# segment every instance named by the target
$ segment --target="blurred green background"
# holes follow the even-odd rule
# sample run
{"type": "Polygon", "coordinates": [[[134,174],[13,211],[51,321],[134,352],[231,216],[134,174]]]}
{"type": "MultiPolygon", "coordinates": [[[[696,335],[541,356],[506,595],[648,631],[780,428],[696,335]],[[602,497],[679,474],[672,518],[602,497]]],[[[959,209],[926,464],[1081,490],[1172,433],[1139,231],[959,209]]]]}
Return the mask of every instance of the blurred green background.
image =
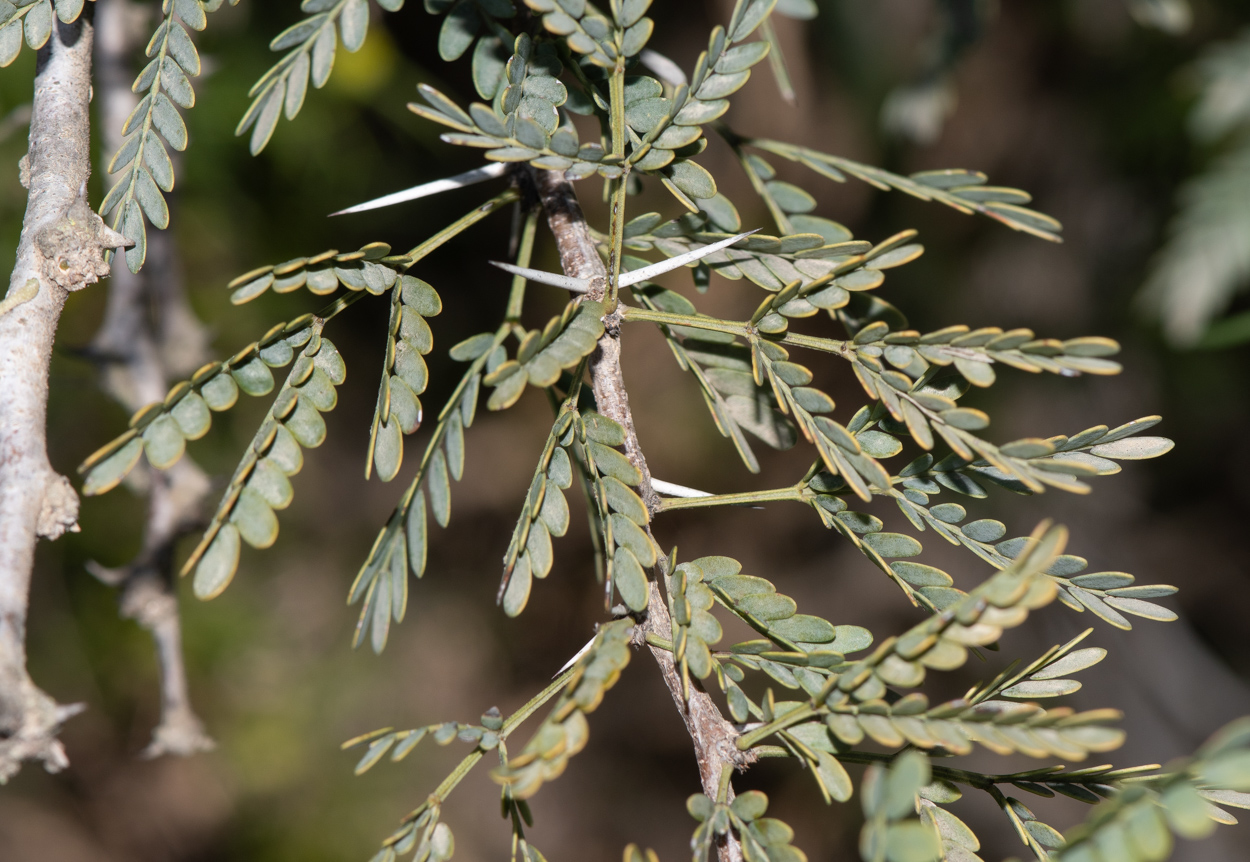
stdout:
{"type": "MultiPolygon", "coordinates": [[[[1048,514],[1072,527],[1071,549],[1098,570],[1129,570],[1143,583],[1177,583],[1180,621],[1119,631],[1055,605],[1004,640],[1004,652],[936,684],[935,694],[955,696],[1013,655],[1030,656],[1094,624],[1089,643],[1112,650],[1070,705],[1125,709],[1129,740],[1116,763],[1163,762],[1194,749],[1215,727],[1250,710],[1250,592],[1243,527],[1250,507],[1250,352],[1171,352],[1132,307],[1180,184],[1213,156],[1190,144],[1183,122],[1195,96],[1190,64],[1201,51],[1250,25],[1250,7],[1240,0],[1199,0],[1190,31],[1176,36],[1137,26],[1120,0],[994,3],[985,30],[954,67],[957,106],[934,142],[918,146],[880,132],[885,97],[922,71],[939,19],[934,3],[911,0],[823,0],[815,22],[777,21],[799,97],[788,107],[762,65],[727,116],[738,131],[788,140],[901,171],[964,166],[1034,193],[1037,208],[1063,221],[1065,244],[1054,245],[929,204],[780,167],[781,176],[812,190],[825,214],[872,241],[915,226],[928,253],[892,274],[882,290],[922,331],[951,324],[1028,326],[1049,337],[1108,334],[1125,344],[1121,377],[1062,379],[1005,372],[994,390],[969,397],[995,417],[994,440],[1065,433],[1160,412],[1176,451],[1097,482],[1092,497],[996,495],[968,507],[979,518],[994,513],[1018,536],[1048,514]]],[[[578,518],[522,618],[507,620],[493,602],[501,558],[551,414],[537,392],[504,415],[478,414],[447,531],[436,531],[429,568],[382,657],[349,648],[356,611],[343,605],[351,579],[414,469],[420,432],[396,483],[364,482],[363,461],[385,336],[385,302],[361,302],[326,330],[345,355],[349,372],[323,448],[309,453],[274,549],[244,552],[239,576],[223,597],[204,605],[183,591],[184,639],[194,703],[220,748],[204,757],[139,761],[159,708],[155,660],[146,633],[118,617],[115,593],[86,573],[86,560],[120,566],[139,549],[143,504],[125,488],[84,502],[81,533],[41,546],[31,602],[29,648],[33,678],[60,701],[89,704],[63,731],[72,767],[52,777],[31,766],[0,792],[0,858],[10,861],[366,860],[402,814],[420,802],[464,752],[426,742],[406,761],[352,777],[357,752],[340,753],[339,742],[375,727],[475,720],[485,708],[516,709],[586,641],[603,613],[583,521],[578,518]]],[[[483,186],[355,217],[326,219],[326,212],[477,165],[479,153],[440,144],[436,129],[403,109],[421,80],[468,101],[468,63],[432,63],[438,24],[416,1],[375,21],[359,54],[340,52],[334,76],[254,159],[233,132],[249,87],[273,61],[266,42],[300,15],[295,0],[249,2],[215,13],[199,41],[207,62],[179,175],[173,223],[190,298],[224,357],[271,326],[323,304],[302,292],[231,308],[225,282],[255,266],[380,239],[404,250],[495,192],[483,186]]],[[[615,860],[629,840],[655,848],[664,860],[684,859],[692,826],[682,800],[699,788],[686,734],[649,656],[641,652],[591,721],[591,745],[534,800],[533,842],[553,860],[615,860]]],[[[666,517],[656,536],[687,559],[709,553],[733,555],[814,612],[889,636],[918,618],[878,572],[801,507],[666,517]]],[[[746,474],[655,333],[627,329],[625,370],[644,448],[657,477],[718,492],[790,483],[810,462],[810,451],[762,452],[763,476],[746,474]]],[[[498,320],[507,279],[484,262],[507,255],[508,216],[498,215],[428,258],[415,271],[443,294],[426,409],[435,412],[455,381],[444,348],[498,320]]],[[[49,415],[51,460],[64,473],[125,427],[126,415],[97,389],[95,370],[77,354],[100,324],[105,284],[72,295],[61,327],[49,415]]],[[[806,774],[769,762],[736,782],[767,791],[812,860],[857,858],[858,804],[825,808],[806,774]]],[[[444,808],[463,862],[506,858],[509,831],[483,766],[444,808]]],[[[653,46],[689,69],[711,25],[728,17],[729,1],[660,2],[653,46]]],[[[188,451],[222,483],[268,405],[248,398],[188,451]]],[[[25,202],[15,166],[26,147],[24,126],[0,142],[0,267],[11,265],[25,202]]],[[[954,809],[982,834],[986,860],[1026,853],[987,798],[968,797],[954,809]]],[[[715,140],[702,159],[751,226],[770,225],[724,146],[715,140]]],[[[1180,844],[1176,859],[1231,860],[1250,858],[1250,831],[1234,826],[1203,845],[1180,844]]],[[[33,54],[0,73],[0,116],[29,101],[33,54]]],[[[863,397],[845,368],[817,362],[818,377],[847,419],[863,397]]],[[[987,576],[986,566],[930,540],[925,561],[949,569],[964,588],[987,576]]],[[[702,310],[751,309],[758,299],[743,282],[714,281],[702,310]]],[[[1039,816],[1064,829],[1086,813],[1078,802],[1035,800],[1039,816]]],[[[631,206],[679,214],[664,191],[650,188],[631,206]]],[[[531,325],[544,321],[561,299],[532,290],[531,325]]],[[[592,219],[604,214],[595,180],[579,186],[592,219]]],[[[550,237],[541,237],[539,264],[556,266],[550,237]]],[[[668,282],[695,296],[684,273],[668,282]]],[[[873,508],[898,529],[898,512],[873,508]]]]}

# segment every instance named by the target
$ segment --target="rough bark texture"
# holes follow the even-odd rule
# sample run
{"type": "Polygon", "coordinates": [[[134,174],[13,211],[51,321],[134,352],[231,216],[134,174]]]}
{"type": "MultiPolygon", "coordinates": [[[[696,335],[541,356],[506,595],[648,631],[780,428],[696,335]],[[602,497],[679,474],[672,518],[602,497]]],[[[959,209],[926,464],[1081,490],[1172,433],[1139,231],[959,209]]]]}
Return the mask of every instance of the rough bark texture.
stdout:
{"type": "MultiPolygon", "coordinates": [[[[723,716],[713,699],[696,682],[691,685],[688,699],[683,696],[681,679],[669,650],[650,648],[693,742],[703,790],[711,798],[716,799],[722,770],[726,764],[738,769],[747,766],[755,757],[736,748],[737,731],[723,716]]],[[[587,298],[602,299],[606,289],[606,269],[588,229],[573,188],[558,171],[536,171],[534,181],[559,250],[564,274],[593,280],[587,298]]],[[[649,510],[655,512],[657,501],[646,460],[638,441],[620,364],[620,315],[614,310],[604,318],[606,330],[589,364],[597,410],[622,425],[626,432],[625,452],[641,474],[640,490],[649,510]]],[[[672,642],[671,619],[658,585],[668,562],[662,559],[651,582],[648,611],[637,627],[639,639],[651,634],[672,642]]],[[[741,846],[731,834],[718,844],[719,862],[741,862],[741,846]]],[[[730,784],[728,800],[735,798],[730,784]]]]}
{"type": "Polygon", "coordinates": [[[0,308],[0,781],[15,773],[24,759],[40,759],[50,771],[64,767],[67,758],[55,735],[61,723],[80,708],[60,705],[36,687],[25,668],[25,621],[30,581],[37,537],[55,538],[77,527],[78,498],[68,480],[51,469],[46,450],[46,414],[49,366],[55,330],[68,293],[86,286],[109,273],[102,252],[125,244],[124,238],[107,228],[84,200],[90,165],[91,26],[85,22],[65,26],[58,21],[47,44],[38,54],[28,154],[23,161],[22,179],[30,192],[9,292],[0,308]]]}
{"type": "MultiPolygon", "coordinates": [[[[212,749],[214,745],[191,707],[182,653],[180,621],[173,568],[173,551],[176,540],[200,522],[200,505],[211,487],[207,475],[186,455],[168,471],[141,469],[130,474],[149,496],[142,549],[133,562],[116,570],[89,563],[89,570],[104,582],[119,588],[120,615],[135,621],[151,634],[156,647],[161,680],[161,717],[143,756],[188,755],[212,749]]],[[[121,254],[113,260],[105,318],[88,351],[100,366],[103,388],[129,412],[165,397],[170,378],[186,376],[207,359],[207,335],[188,307],[172,239],[166,231],[152,231],[147,238],[147,261],[140,273],[131,273],[121,254]]],[[[124,0],[99,0],[96,11],[96,58],[105,160],[123,144],[122,127],[138,101],[130,86],[133,75],[130,58],[146,37],[151,10],[124,0]]]]}

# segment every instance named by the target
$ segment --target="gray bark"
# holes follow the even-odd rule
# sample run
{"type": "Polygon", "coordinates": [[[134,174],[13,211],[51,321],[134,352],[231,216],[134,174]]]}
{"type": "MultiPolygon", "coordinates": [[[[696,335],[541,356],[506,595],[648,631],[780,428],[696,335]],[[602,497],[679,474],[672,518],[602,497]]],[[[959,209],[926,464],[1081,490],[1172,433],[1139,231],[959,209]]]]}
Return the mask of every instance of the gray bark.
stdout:
{"type": "MultiPolygon", "coordinates": [[[[180,620],[173,567],[175,541],[201,521],[200,507],[211,486],[205,473],[186,455],[166,472],[144,468],[131,474],[149,497],[142,548],[138,557],[125,567],[110,570],[93,563],[87,568],[102,581],[119,588],[120,613],[148,630],[156,646],[161,682],[161,718],[143,755],[150,758],[164,754],[188,755],[214,748],[191,704],[182,654],[180,620]]],[[[187,304],[172,236],[166,231],[152,231],[147,238],[147,263],[140,273],[132,273],[120,255],[114,259],[104,320],[92,343],[90,353],[100,364],[103,388],[129,412],[165,398],[170,377],[187,376],[207,359],[207,335],[187,304]]],[[[104,159],[109,159],[123,144],[122,128],[138,101],[130,86],[133,75],[130,57],[146,37],[151,9],[124,0],[99,0],[95,16],[97,77],[99,83],[104,159]]]]}
{"type": "Polygon", "coordinates": [[[56,734],[62,722],[81,708],[60,705],[36,686],[26,670],[25,629],[28,597],[36,542],[40,536],[52,539],[77,528],[78,498],[68,480],[53,470],[46,452],[46,416],[49,365],[56,327],[68,293],[82,288],[108,274],[103,250],[126,245],[124,238],[107,228],[85,201],[86,182],[90,172],[91,25],[83,21],[70,25],[56,24],[48,43],[38,54],[28,152],[23,162],[23,177],[29,196],[8,295],[0,307],[0,781],[16,773],[24,759],[41,760],[49,771],[61,768],[68,762],[56,734]]]}

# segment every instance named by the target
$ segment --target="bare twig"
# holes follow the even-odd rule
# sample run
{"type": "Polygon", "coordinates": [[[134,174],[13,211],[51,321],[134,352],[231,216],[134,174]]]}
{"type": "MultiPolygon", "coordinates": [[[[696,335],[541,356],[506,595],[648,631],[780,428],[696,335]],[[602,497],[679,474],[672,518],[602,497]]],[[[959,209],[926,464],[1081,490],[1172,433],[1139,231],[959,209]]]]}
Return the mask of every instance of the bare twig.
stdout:
{"type": "MultiPolygon", "coordinates": [[[[149,499],[142,548],[137,558],[120,569],[107,569],[93,562],[87,568],[103,582],[119,587],[121,616],[135,620],[154,637],[161,677],[161,718],[143,755],[150,758],[163,754],[188,755],[212,749],[214,745],[191,707],[182,655],[180,620],[173,571],[173,551],[176,540],[199,523],[201,503],[211,487],[207,476],[188,456],[168,470],[139,473],[149,499]]],[[[186,375],[205,360],[207,336],[186,302],[171,236],[163,230],[149,233],[146,267],[139,273],[132,273],[120,256],[114,259],[105,317],[88,353],[100,362],[104,389],[130,412],[164,397],[170,377],[186,375]]],[[[121,129],[138,101],[131,89],[130,55],[145,35],[149,10],[124,0],[99,0],[96,13],[97,39],[96,51],[106,158],[122,145],[121,129]]]]}
{"type": "Polygon", "coordinates": [[[67,296],[108,274],[103,250],[127,245],[125,239],[105,225],[86,203],[85,191],[90,169],[91,24],[81,22],[71,25],[56,24],[47,44],[38,53],[28,152],[21,171],[29,196],[9,291],[0,314],[0,750],[0,781],[16,773],[24,759],[41,760],[49,771],[63,768],[68,761],[56,735],[62,722],[81,708],[60,705],[36,686],[26,670],[25,625],[35,545],[39,536],[52,539],[77,528],[78,498],[68,480],[52,469],[45,449],[48,376],[54,334],[67,296]]]}
{"type": "MultiPolygon", "coordinates": [[[[724,764],[742,769],[755,758],[751,753],[739,751],[734,744],[738,734],[706,691],[696,684],[691,685],[688,699],[682,695],[682,683],[670,651],[652,646],[651,651],[693,741],[703,789],[708,796],[716,800],[724,764]]],[[[596,300],[602,299],[606,289],[606,267],[600,257],[571,184],[557,171],[537,171],[526,175],[535,183],[560,253],[563,271],[568,276],[592,280],[586,296],[596,300]]],[[[620,315],[613,309],[604,319],[606,330],[590,363],[593,389],[598,411],[619,423],[626,431],[625,452],[641,475],[640,491],[650,511],[656,511],[659,499],[652,487],[651,476],[636,433],[620,365],[620,315]]],[[[671,618],[659,589],[658,578],[666,574],[667,560],[662,558],[656,568],[657,580],[651,584],[648,612],[637,628],[639,644],[650,634],[668,642],[672,640],[671,618]]],[[[731,834],[717,846],[720,862],[741,862],[741,847],[731,834]]],[[[727,799],[735,798],[730,785],[727,799]]]]}

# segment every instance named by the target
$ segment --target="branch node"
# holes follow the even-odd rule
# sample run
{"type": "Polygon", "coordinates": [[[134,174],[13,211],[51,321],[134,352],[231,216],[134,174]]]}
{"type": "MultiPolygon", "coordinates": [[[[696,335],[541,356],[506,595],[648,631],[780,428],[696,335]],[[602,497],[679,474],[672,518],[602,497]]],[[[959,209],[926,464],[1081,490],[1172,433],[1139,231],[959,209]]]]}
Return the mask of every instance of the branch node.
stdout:
{"type": "Polygon", "coordinates": [[[39,231],[35,237],[35,246],[42,259],[42,268],[44,276],[67,291],[76,291],[110,274],[110,266],[104,259],[104,250],[129,247],[135,244],[107,226],[82,198],[78,196],[61,218],[39,231]]]}
{"type": "Polygon", "coordinates": [[[79,509],[79,498],[68,478],[59,474],[53,474],[45,488],[36,526],[37,535],[54,541],[66,532],[79,532],[80,528],[77,522],[79,509]]]}

